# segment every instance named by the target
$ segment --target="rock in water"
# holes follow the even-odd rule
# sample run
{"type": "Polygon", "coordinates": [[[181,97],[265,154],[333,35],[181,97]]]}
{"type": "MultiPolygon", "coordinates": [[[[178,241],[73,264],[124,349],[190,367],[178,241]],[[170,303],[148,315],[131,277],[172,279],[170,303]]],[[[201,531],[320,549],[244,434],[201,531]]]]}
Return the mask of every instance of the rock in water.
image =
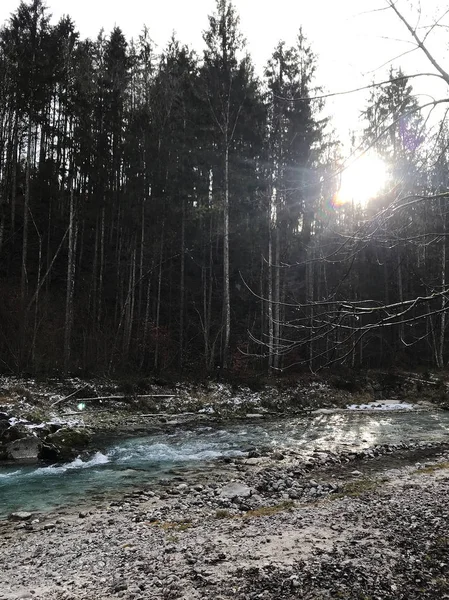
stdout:
{"type": "Polygon", "coordinates": [[[9,515],[9,519],[15,521],[27,521],[31,519],[32,515],[32,513],[28,512],[14,512],[9,515]]]}
{"type": "Polygon", "coordinates": [[[68,460],[75,458],[78,454],[88,446],[91,437],[87,431],[79,429],[61,428],[56,432],[51,434],[46,437],[45,442],[55,449],[59,459],[68,460]]]}

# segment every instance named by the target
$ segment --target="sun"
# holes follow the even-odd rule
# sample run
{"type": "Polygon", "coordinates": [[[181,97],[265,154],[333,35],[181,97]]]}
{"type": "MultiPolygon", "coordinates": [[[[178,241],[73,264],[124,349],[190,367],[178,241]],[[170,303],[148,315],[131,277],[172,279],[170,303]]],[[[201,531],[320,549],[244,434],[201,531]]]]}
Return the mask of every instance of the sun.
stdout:
{"type": "Polygon", "coordinates": [[[384,188],[388,180],[388,171],[386,163],[376,155],[364,153],[356,159],[342,172],[340,188],[335,195],[333,202],[334,206],[341,206],[351,203],[359,205],[363,207],[384,188]]]}

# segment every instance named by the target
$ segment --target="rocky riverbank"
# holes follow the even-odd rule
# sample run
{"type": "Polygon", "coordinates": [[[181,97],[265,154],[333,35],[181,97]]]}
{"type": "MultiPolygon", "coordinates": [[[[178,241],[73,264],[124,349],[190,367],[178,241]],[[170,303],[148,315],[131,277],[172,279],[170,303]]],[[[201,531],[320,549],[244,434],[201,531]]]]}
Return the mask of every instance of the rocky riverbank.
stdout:
{"type": "Polygon", "coordinates": [[[339,454],[316,452],[305,458],[291,451],[267,453],[254,451],[245,457],[212,463],[207,473],[178,477],[121,496],[97,499],[95,506],[86,498],[86,506],[45,514],[18,514],[0,524],[0,599],[37,598],[44,600],[143,599],[151,598],[195,600],[202,598],[264,599],[301,598],[308,599],[393,600],[443,598],[449,593],[447,570],[449,542],[448,527],[449,447],[428,444],[400,445],[339,454]]]}
{"type": "Polygon", "coordinates": [[[446,403],[447,384],[441,379],[429,375],[424,378],[408,373],[387,376],[381,373],[363,374],[329,375],[325,378],[308,376],[287,380],[252,382],[252,387],[211,381],[200,383],[168,383],[149,378],[130,382],[119,382],[106,379],[88,381],[75,378],[39,380],[0,376],[0,461],[44,460],[50,462],[70,460],[82,452],[95,449],[93,441],[100,436],[157,432],[166,432],[178,425],[227,422],[238,419],[261,418],[310,412],[321,409],[337,409],[350,405],[368,408],[381,407],[385,399],[411,402],[420,408],[446,403]]]}

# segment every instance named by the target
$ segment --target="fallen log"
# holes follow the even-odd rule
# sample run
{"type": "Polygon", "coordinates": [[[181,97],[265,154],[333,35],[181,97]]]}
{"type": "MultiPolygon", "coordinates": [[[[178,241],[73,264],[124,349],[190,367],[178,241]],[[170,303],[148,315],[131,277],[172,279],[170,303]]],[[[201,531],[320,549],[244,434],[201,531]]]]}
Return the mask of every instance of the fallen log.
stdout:
{"type": "Polygon", "coordinates": [[[174,394],[156,394],[138,395],[134,395],[130,394],[128,395],[124,395],[102,396],[86,398],[80,398],[80,400],[85,401],[91,401],[98,400],[96,401],[111,400],[127,400],[130,398],[142,399],[145,398],[169,398],[178,397],[174,394]]]}
{"type": "MultiPolygon", "coordinates": [[[[106,401],[110,400],[123,401],[127,400],[130,398],[140,399],[149,398],[170,398],[179,397],[175,394],[148,394],[144,395],[120,395],[102,396],[83,398],[78,399],[83,402],[90,401],[106,401]]],[[[76,390],[69,395],[63,398],[58,400],[51,405],[51,407],[55,406],[74,397],[77,393],[88,387],[87,385],[83,387],[76,390]]]]}

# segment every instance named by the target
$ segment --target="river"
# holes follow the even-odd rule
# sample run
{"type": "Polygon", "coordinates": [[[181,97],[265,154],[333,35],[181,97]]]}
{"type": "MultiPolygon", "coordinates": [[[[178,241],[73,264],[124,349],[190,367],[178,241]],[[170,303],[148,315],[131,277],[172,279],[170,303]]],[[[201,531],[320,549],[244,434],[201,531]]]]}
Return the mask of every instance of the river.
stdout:
{"type": "Polygon", "coordinates": [[[156,434],[109,441],[88,460],[77,459],[70,463],[61,465],[17,465],[0,467],[0,519],[12,511],[44,511],[93,500],[104,494],[140,485],[149,485],[161,478],[193,470],[206,470],[213,467],[213,461],[221,457],[242,456],[250,447],[294,448],[305,454],[317,450],[330,450],[361,449],[380,444],[393,444],[401,442],[441,442],[449,440],[449,412],[435,411],[403,411],[362,412],[352,411],[323,412],[312,415],[272,421],[252,420],[219,428],[207,427],[180,429],[169,434],[156,434]]]}

